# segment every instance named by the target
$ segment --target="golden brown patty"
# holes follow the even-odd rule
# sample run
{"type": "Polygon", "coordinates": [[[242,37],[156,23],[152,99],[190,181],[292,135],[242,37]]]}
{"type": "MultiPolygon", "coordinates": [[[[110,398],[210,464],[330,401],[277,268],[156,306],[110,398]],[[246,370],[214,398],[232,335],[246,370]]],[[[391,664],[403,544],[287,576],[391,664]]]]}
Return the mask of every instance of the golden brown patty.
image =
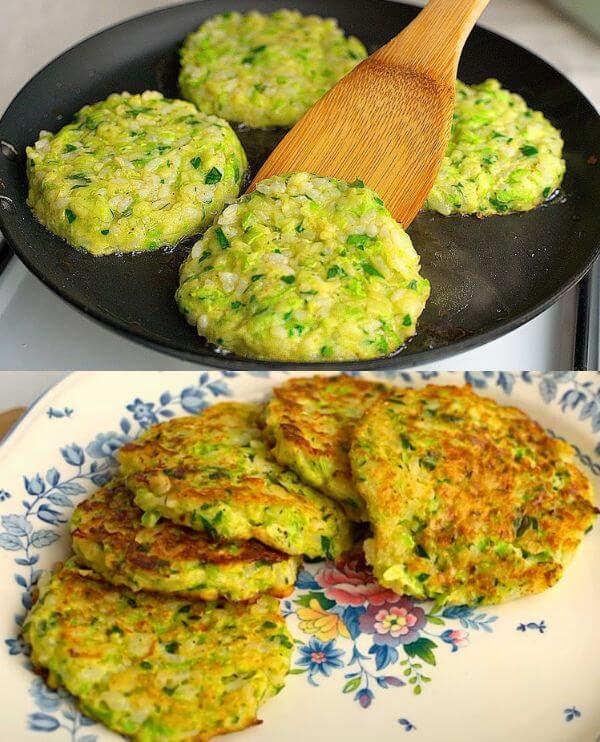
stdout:
{"type": "Polygon", "coordinates": [[[31,647],[31,662],[48,673],[47,684],[52,688],[62,686],[75,696],[83,713],[98,720],[116,732],[139,742],[203,742],[218,734],[240,730],[257,723],[258,707],[283,688],[293,645],[275,598],[263,596],[255,603],[205,602],[143,592],[137,593],[107,584],[90,571],[79,567],[71,560],[40,588],[40,596],[24,622],[24,636],[31,647]]]}
{"type": "Polygon", "coordinates": [[[135,591],[142,590],[175,593],[197,599],[212,600],[221,597],[236,601],[254,600],[263,592],[283,598],[292,592],[299,560],[267,547],[257,541],[215,542],[208,534],[179,526],[167,520],[162,520],[152,527],[143,525],[143,513],[133,502],[131,494],[122,481],[114,480],[77,506],[71,520],[73,547],[78,559],[113,584],[126,586],[135,591]]]}
{"type": "Polygon", "coordinates": [[[390,390],[383,384],[345,375],[334,376],[312,376],[293,378],[273,390],[274,395],[267,406],[265,416],[267,438],[272,446],[272,453],[281,464],[288,466],[306,483],[319,489],[342,504],[349,517],[355,520],[366,520],[365,504],[353,485],[348,454],[354,426],[369,406],[390,390]]]}
{"type": "Polygon", "coordinates": [[[271,547],[287,554],[335,558],[352,546],[351,526],[340,507],[330,499],[301,482],[294,473],[282,467],[270,458],[258,424],[262,410],[261,405],[227,402],[208,407],[199,416],[177,418],[150,428],[137,441],[122,448],[118,455],[128,486],[134,494],[136,504],[144,510],[198,530],[206,531],[216,539],[233,540],[254,538],[271,547]]]}
{"type": "Polygon", "coordinates": [[[365,552],[379,582],[397,592],[452,603],[497,602],[544,590],[556,582],[572,557],[585,531],[593,525],[595,512],[589,480],[573,463],[574,453],[570,446],[547,435],[539,425],[515,407],[504,407],[473,392],[470,387],[430,386],[419,390],[405,389],[371,407],[357,427],[350,456],[359,491],[365,499],[375,535],[365,543],[365,552]]]}

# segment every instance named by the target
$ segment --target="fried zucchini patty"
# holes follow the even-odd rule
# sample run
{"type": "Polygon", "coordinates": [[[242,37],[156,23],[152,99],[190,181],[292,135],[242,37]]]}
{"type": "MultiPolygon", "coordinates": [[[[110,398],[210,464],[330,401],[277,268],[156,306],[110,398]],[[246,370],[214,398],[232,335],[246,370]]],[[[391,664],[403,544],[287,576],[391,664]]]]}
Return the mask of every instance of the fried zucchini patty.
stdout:
{"type": "Polygon", "coordinates": [[[589,479],[573,464],[574,452],[568,444],[551,437],[524,413],[475,394],[470,387],[429,386],[421,390],[400,390],[386,400],[374,403],[357,426],[351,452],[351,463],[359,492],[365,499],[375,535],[365,543],[365,553],[379,582],[401,594],[458,604],[495,603],[542,591],[557,582],[588,528],[593,525],[595,513],[589,479]]]}
{"type": "Polygon", "coordinates": [[[98,256],[118,252],[150,251],[194,235],[210,224],[226,203],[236,198],[247,162],[244,151],[235,133],[224,120],[203,114],[187,101],[165,99],[159,92],[148,91],[140,95],[114,94],[103,101],[83,107],[72,122],[55,134],[43,130],[34,146],[27,149],[29,190],[28,203],[42,224],[72,245],[98,256]]]}
{"type": "Polygon", "coordinates": [[[254,604],[191,601],[147,593],[136,593],[104,583],[90,571],[70,561],[40,591],[40,597],[25,620],[24,635],[31,647],[32,664],[49,672],[47,682],[52,688],[63,686],[77,698],[82,711],[117,732],[140,742],[207,740],[218,734],[240,730],[254,724],[259,706],[282,689],[288,669],[293,645],[275,598],[263,596],[254,604]]]}
{"type": "Polygon", "coordinates": [[[353,183],[301,173],[273,177],[259,183],[254,190],[226,208],[182,263],[176,300],[187,321],[211,342],[246,357],[292,361],[328,361],[370,358],[392,354],[413,334],[430,292],[429,282],[420,275],[420,260],[408,236],[390,214],[376,194],[360,181],[353,183]]]}
{"type": "Polygon", "coordinates": [[[187,37],[181,52],[180,86],[184,97],[192,101],[202,111],[255,127],[276,126],[291,126],[342,77],[367,55],[365,48],[359,40],[353,37],[346,38],[334,19],[324,19],[314,15],[304,16],[294,10],[279,10],[268,15],[254,11],[244,15],[234,12],[214,16],[201,25],[199,29],[187,37]]]}
{"type": "Polygon", "coordinates": [[[458,81],[452,135],[440,171],[424,206],[446,215],[453,213],[488,215],[530,210],[544,201],[560,186],[565,170],[565,163],[562,157],[563,142],[560,133],[540,112],[529,109],[521,97],[502,88],[497,80],[489,79],[479,84],[468,86],[458,81]]]}
{"type": "Polygon", "coordinates": [[[318,376],[293,378],[273,390],[274,395],[267,405],[265,412],[265,434],[277,461],[295,471],[302,480],[340,502],[352,520],[366,520],[365,504],[353,484],[348,453],[354,427],[367,408],[390,390],[383,384],[344,375],[330,377],[318,376]]]}
{"type": "Polygon", "coordinates": [[[121,481],[115,480],[79,504],[73,514],[70,525],[74,551],[80,562],[91,568],[111,583],[125,586],[135,591],[144,590],[177,594],[196,599],[213,600],[222,597],[235,601],[255,600],[262,592],[284,598],[292,592],[300,560],[271,549],[256,541],[244,541],[229,543],[213,541],[208,534],[179,526],[167,520],[161,520],[153,527],[144,526],[142,520],[143,513],[133,502],[131,493],[121,481]]]}
{"type": "Polygon", "coordinates": [[[118,457],[129,488],[134,493],[136,504],[144,510],[197,530],[205,531],[216,539],[233,540],[253,538],[286,554],[335,558],[349,549],[352,543],[350,523],[339,506],[330,499],[301,482],[296,475],[270,459],[259,425],[262,405],[226,402],[206,408],[199,416],[176,418],[150,428],[138,440],[121,448],[118,457]]]}

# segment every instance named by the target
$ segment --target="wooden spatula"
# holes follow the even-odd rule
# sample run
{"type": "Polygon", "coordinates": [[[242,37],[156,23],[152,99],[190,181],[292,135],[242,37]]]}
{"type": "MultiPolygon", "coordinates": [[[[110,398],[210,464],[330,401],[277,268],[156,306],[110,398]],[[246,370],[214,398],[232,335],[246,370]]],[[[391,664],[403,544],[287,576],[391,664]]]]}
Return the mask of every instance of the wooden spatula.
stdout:
{"type": "Polygon", "coordinates": [[[270,155],[250,186],[250,191],[257,182],[273,175],[301,171],[353,181],[359,178],[378,193],[397,221],[407,228],[423,204],[436,178],[449,139],[454,106],[456,74],[459,58],[467,36],[490,0],[431,0],[411,24],[342,79],[304,115],[270,155]]]}

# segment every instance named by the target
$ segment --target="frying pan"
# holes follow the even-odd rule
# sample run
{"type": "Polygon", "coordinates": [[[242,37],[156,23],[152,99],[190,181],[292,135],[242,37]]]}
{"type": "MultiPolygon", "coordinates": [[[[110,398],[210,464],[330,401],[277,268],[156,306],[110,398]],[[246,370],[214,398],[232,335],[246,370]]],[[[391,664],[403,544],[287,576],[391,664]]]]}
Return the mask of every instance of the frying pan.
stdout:
{"type": "MultiPolygon", "coordinates": [[[[468,84],[496,76],[505,87],[522,95],[531,107],[541,110],[564,134],[567,171],[561,194],[548,204],[530,212],[482,219],[421,213],[408,229],[433,289],[414,338],[395,355],[371,361],[313,364],[262,362],[221,353],[201,340],[178,312],[173,301],[178,269],[191,243],[169,250],[144,254],[96,258],[76,251],[44,229],[33,217],[26,204],[25,147],[35,141],[40,129],[59,130],[84,104],[99,100],[116,91],[156,89],[171,97],[177,97],[178,49],[184,37],[207,17],[230,10],[271,12],[280,7],[295,7],[302,12],[336,17],[345,31],[359,37],[371,51],[386,42],[417,15],[417,8],[384,0],[201,0],[156,11],[105,30],[73,47],[37,74],[16,97],[0,122],[0,228],[21,260],[49,287],[81,311],[130,338],[185,359],[226,369],[323,367],[346,370],[396,368],[431,362],[492,340],[533,318],[573,285],[588,271],[599,250],[600,164],[595,165],[600,139],[600,117],[582,94],[554,68],[526,50],[496,34],[476,27],[465,46],[458,75],[468,84]]],[[[242,130],[238,131],[254,173],[283,135],[283,130],[242,130]]]]}

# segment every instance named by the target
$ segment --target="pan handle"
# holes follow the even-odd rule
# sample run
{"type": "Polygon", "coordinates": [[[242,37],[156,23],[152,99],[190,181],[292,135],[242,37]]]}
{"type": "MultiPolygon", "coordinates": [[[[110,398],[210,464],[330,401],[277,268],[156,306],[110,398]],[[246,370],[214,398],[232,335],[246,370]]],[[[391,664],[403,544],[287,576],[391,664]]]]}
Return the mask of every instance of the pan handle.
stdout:
{"type": "Polygon", "coordinates": [[[599,355],[600,335],[600,263],[598,259],[580,282],[578,288],[577,310],[574,345],[573,350],[573,370],[599,370],[600,359],[599,355]]]}
{"type": "Polygon", "coordinates": [[[6,240],[0,231],[0,274],[4,271],[13,253],[11,248],[6,240]]]}

